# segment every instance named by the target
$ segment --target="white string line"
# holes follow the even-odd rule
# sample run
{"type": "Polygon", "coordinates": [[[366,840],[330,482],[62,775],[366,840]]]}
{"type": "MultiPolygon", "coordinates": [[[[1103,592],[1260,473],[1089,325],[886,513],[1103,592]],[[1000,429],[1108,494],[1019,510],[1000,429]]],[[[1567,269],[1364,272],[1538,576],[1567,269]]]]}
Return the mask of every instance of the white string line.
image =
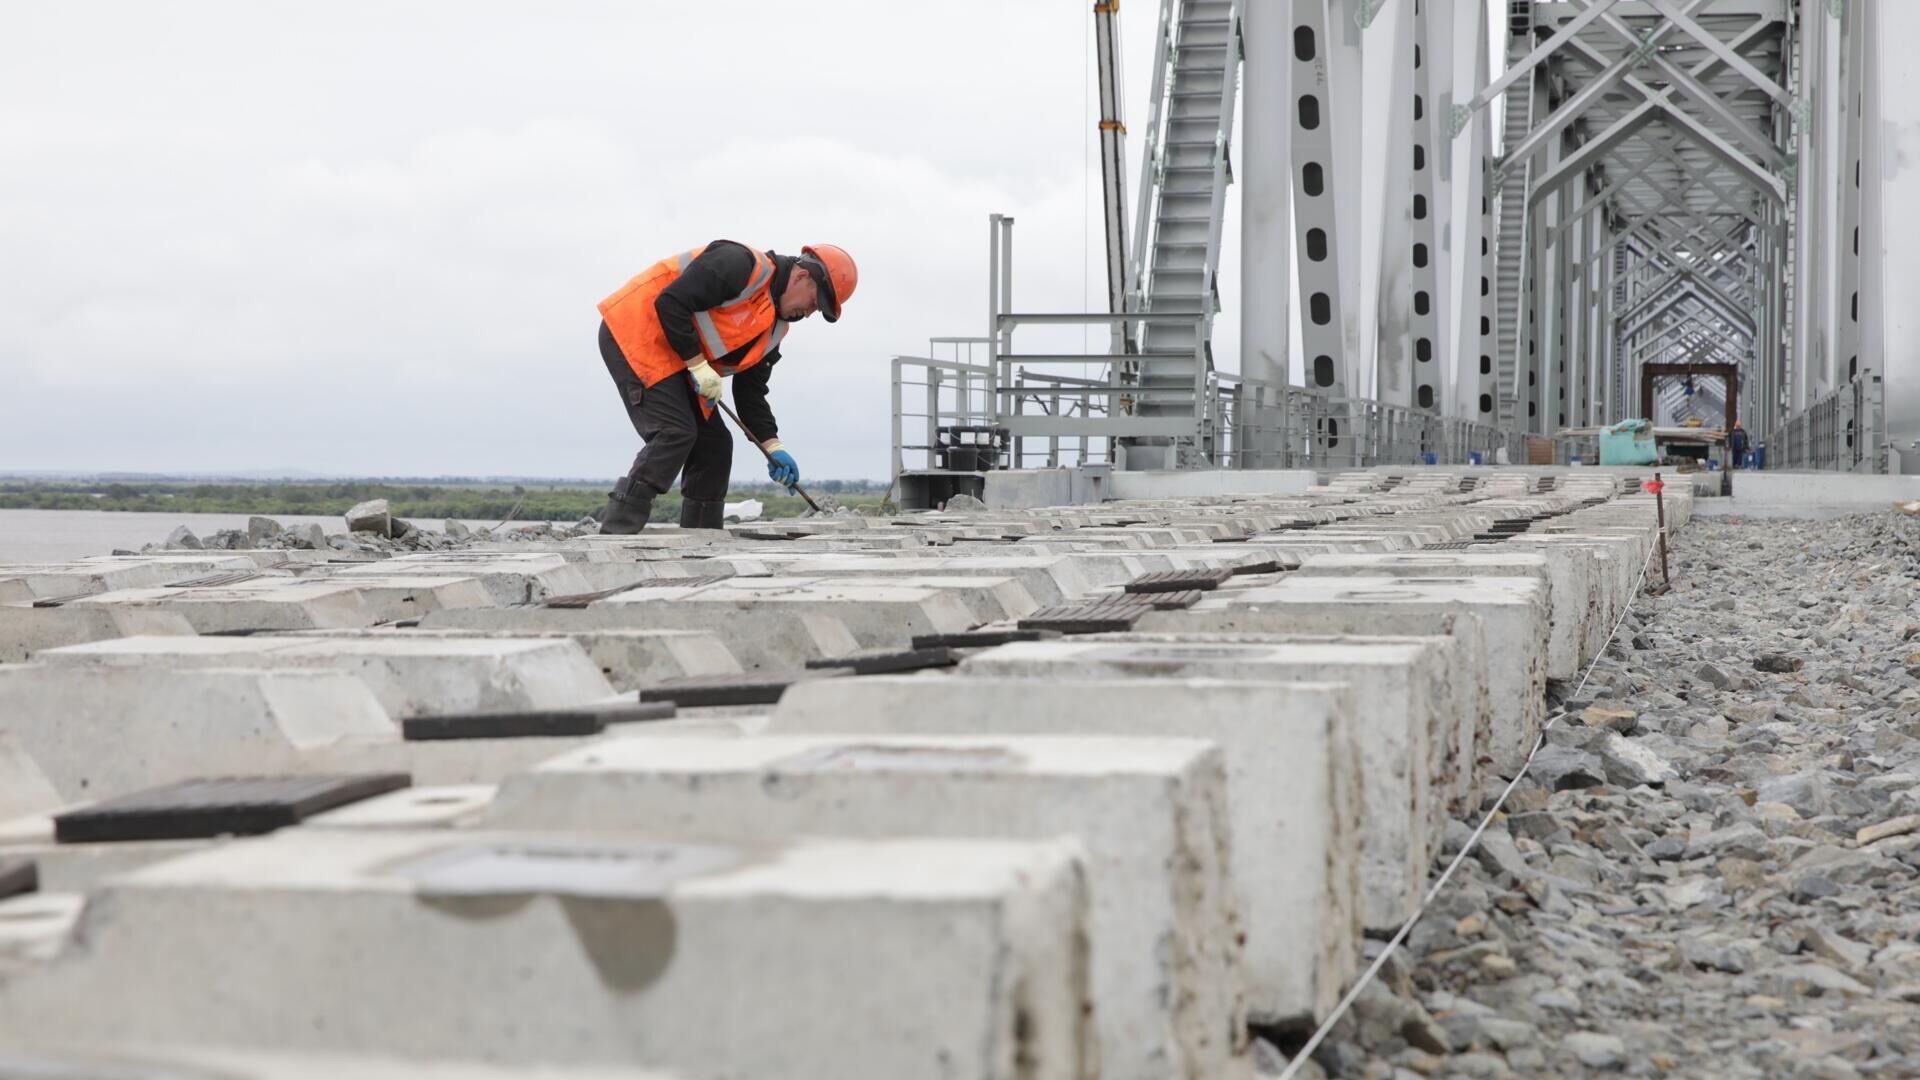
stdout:
{"type": "MultiPolygon", "coordinates": [[[[1351,989],[1292,1059],[1278,1080],[1292,1080],[1365,988],[1371,983],[1391,955],[1404,941],[1452,876],[1477,845],[1482,835],[1526,774],[1539,750],[1544,747],[1546,734],[1565,714],[1564,710],[1546,722],[1522,766],[1481,820],[1459,852],[1429,889],[1416,910],[1389,941],[1351,989]]],[[[1639,595],[1656,548],[1652,543],[1628,601],[1610,631],[1608,637],[1583,674],[1571,697],[1577,698],[1598,662],[1605,654],[1639,595]]],[[[1660,531],[1658,542],[1664,542],[1664,531],[1660,531]]]]}

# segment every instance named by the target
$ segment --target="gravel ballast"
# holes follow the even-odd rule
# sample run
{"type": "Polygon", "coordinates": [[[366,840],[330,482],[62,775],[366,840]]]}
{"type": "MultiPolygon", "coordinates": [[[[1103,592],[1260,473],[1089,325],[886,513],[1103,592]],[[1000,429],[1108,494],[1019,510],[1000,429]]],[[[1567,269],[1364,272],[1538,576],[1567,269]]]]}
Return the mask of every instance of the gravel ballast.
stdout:
{"type": "MultiPolygon", "coordinates": [[[[1566,700],[1541,756],[1467,861],[1302,1074],[1411,1080],[1416,1077],[1555,1077],[1842,1078],[1920,1076],[1920,606],[1920,519],[1892,512],[1823,522],[1697,520],[1674,541],[1672,592],[1639,598],[1576,700],[1566,700]]],[[[1454,823],[1443,866],[1467,839],[1469,826],[1454,823]]]]}

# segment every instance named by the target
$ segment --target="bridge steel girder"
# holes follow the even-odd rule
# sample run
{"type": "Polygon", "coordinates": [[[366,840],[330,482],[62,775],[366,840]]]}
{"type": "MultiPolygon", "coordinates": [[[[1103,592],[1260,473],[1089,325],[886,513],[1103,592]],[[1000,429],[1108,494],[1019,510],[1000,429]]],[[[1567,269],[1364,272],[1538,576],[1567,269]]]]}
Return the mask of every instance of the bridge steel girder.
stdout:
{"type": "Polygon", "coordinates": [[[1674,280],[1678,275],[1670,274],[1654,284],[1652,291],[1620,316],[1630,330],[1638,328],[1640,324],[1636,319],[1642,310],[1659,303],[1663,297],[1672,298],[1694,293],[1702,303],[1713,307],[1730,326],[1736,327],[1749,336],[1756,332],[1757,324],[1750,314],[1727,302],[1721,295],[1710,290],[1699,291],[1705,284],[1696,276],[1689,275],[1692,279],[1682,284],[1674,280]]]}
{"type": "Polygon", "coordinates": [[[1663,200],[1661,207],[1651,210],[1624,192],[1617,197],[1639,210],[1638,220],[1647,222],[1648,231],[1655,233],[1657,239],[1676,246],[1693,242],[1697,238],[1708,241],[1699,258],[1710,258],[1728,245],[1744,245],[1746,237],[1742,230],[1746,227],[1736,222],[1728,229],[1719,228],[1716,222],[1685,206],[1681,194],[1656,183],[1649,184],[1663,200]],[[1691,226],[1675,236],[1667,222],[1675,216],[1685,217],[1691,226]],[[1680,216],[1665,213],[1668,206],[1677,207],[1681,210],[1680,216]]]}
{"type": "Polygon", "coordinates": [[[1910,239],[1920,234],[1920,173],[1904,160],[1904,149],[1920,143],[1920,69],[1903,52],[1920,32],[1920,4],[1861,4],[1848,6],[1848,15],[1861,21],[1854,31],[1862,75],[1863,109],[1859,128],[1878,137],[1862,140],[1859,160],[1862,182],[1858,219],[1860,242],[1854,258],[1859,272],[1858,342],[1863,392],[1870,391],[1876,378],[1884,404],[1878,443],[1871,442],[1871,430],[1862,436],[1871,454],[1868,464],[1907,474],[1920,472],[1920,306],[1911,301],[1920,291],[1920,260],[1910,239]]]}
{"type": "Polygon", "coordinates": [[[1683,288],[1663,290],[1652,295],[1653,305],[1635,321],[1630,321],[1626,328],[1628,333],[1636,332],[1646,327],[1655,317],[1679,303],[1690,299],[1713,310],[1715,314],[1750,338],[1754,328],[1751,319],[1739,314],[1735,310],[1726,308],[1706,294],[1696,291],[1697,282],[1690,281],[1683,288]]]}
{"type": "Polygon", "coordinates": [[[1435,5],[1425,2],[1409,11],[1414,108],[1407,136],[1411,141],[1410,168],[1411,172],[1410,231],[1406,249],[1410,277],[1411,309],[1406,340],[1410,355],[1404,364],[1415,410],[1439,416],[1450,393],[1446,383],[1447,366],[1441,357],[1444,342],[1441,312],[1445,298],[1441,285],[1438,219],[1443,204],[1451,207],[1450,193],[1434,152],[1439,143],[1437,89],[1441,85],[1428,25],[1436,19],[1435,5]]]}
{"type": "Polygon", "coordinates": [[[1515,64],[1511,65],[1503,75],[1489,83],[1467,102],[1467,107],[1474,110],[1483,108],[1514,85],[1521,78],[1528,75],[1574,37],[1589,24],[1610,10],[1620,0],[1595,0],[1573,19],[1515,64]]]}
{"type": "MultiPolygon", "coordinates": [[[[1707,281],[1697,270],[1685,264],[1672,263],[1656,253],[1646,260],[1657,271],[1664,269],[1662,276],[1649,287],[1649,294],[1630,306],[1628,310],[1622,312],[1622,319],[1630,319],[1662,289],[1675,284],[1682,277],[1691,277],[1705,285],[1707,281]]],[[[1715,293],[1722,306],[1744,314],[1752,306],[1728,303],[1726,299],[1715,293]]]]}
{"type": "Polygon", "coordinates": [[[1547,236],[1534,250],[1536,277],[1529,299],[1536,347],[1553,355],[1535,362],[1543,383],[1528,396],[1545,408],[1564,405],[1568,420],[1613,420],[1635,404],[1617,391],[1648,362],[1678,354],[1710,355],[1744,368],[1772,357],[1764,336],[1779,322],[1767,309],[1781,300],[1779,285],[1766,277],[1767,251],[1789,193],[1779,174],[1794,162],[1782,143],[1784,108],[1755,114],[1751,87],[1776,103],[1785,94],[1771,76],[1745,55],[1762,41],[1791,40],[1784,9],[1756,8],[1752,20],[1705,49],[1706,56],[1684,65],[1657,49],[1677,31],[1691,44],[1706,30],[1695,14],[1725,14],[1706,5],[1664,0],[1645,36],[1627,25],[1617,4],[1572,0],[1554,7],[1575,12],[1530,59],[1541,66],[1552,62],[1567,82],[1551,115],[1510,148],[1496,171],[1503,178],[1532,158],[1526,203],[1547,236]],[[1571,124],[1605,100],[1606,124],[1575,142],[1571,124]],[[1605,26],[1627,51],[1607,52],[1593,28],[1605,26]],[[1616,106],[1624,93],[1639,99],[1616,106]]]}
{"type": "MultiPolygon", "coordinates": [[[[1704,289],[1709,296],[1735,317],[1731,320],[1744,325],[1750,334],[1754,328],[1754,321],[1750,312],[1743,310],[1743,305],[1734,298],[1726,295],[1695,267],[1683,263],[1670,261],[1667,276],[1661,284],[1677,275],[1684,275],[1704,289]]],[[[1622,317],[1631,317],[1633,312],[1629,311],[1622,317]]]]}
{"type": "MultiPolygon", "coordinates": [[[[1358,465],[1371,433],[1352,429],[1361,398],[1427,418],[1469,419],[1516,433],[1617,420],[1638,407],[1634,386],[1648,368],[1679,356],[1724,359],[1738,374],[1726,402],[1761,439],[1780,439],[1783,463],[1808,462],[1813,435],[1851,417],[1864,427],[1845,467],[1893,467],[1920,475],[1920,303],[1920,245],[1920,172],[1901,153],[1920,142],[1920,68],[1901,53],[1920,37],[1920,0],[1233,0],[1240,52],[1228,58],[1248,100],[1243,204],[1242,382],[1267,388],[1263,404],[1284,405],[1281,383],[1303,382],[1344,438],[1315,445],[1316,467],[1358,465]],[[1508,33],[1489,43],[1487,17],[1496,5],[1508,33]]],[[[1173,16],[1192,0],[1163,0],[1168,27],[1203,25],[1173,16]]],[[[1120,120],[1103,81],[1102,127],[1120,120]]],[[[1181,136],[1196,159],[1207,143],[1181,136]]]]}
{"type": "MultiPolygon", "coordinates": [[[[1590,157],[1584,159],[1578,154],[1537,183],[1529,199],[1536,199],[1568,179],[1567,173],[1577,164],[1583,170],[1619,140],[1634,133],[1650,121],[1656,108],[1674,126],[1759,188],[1779,199],[1785,196],[1776,178],[1730,145],[1721,136],[1670,100],[1682,85],[1696,87],[1703,97],[1714,100],[1717,113],[1731,113],[1711,90],[1694,81],[1726,61],[1718,55],[1710,56],[1684,71],[1667,64],[1682,81],[1657,92],[1630,74],[1632,53],[1610,65],[1606,56],[1584,41],[1573,40],[1573,50],[1601,71],[1593,77],[1596,83],[1620,81],[1643,96],[1643,102],[1582,147],[1595,146],[1590,157]]],[[[1616,33],[1637,45],[1643,41],[1610,14],[1603,18],[1616,33]]],[[[1768,26],[1758,22],[1735,39],[1743,44],[1768,26]]],[[[1506,167],[1523,152],[1531,152],[1526,142],[1510,155],[1506,167]]],[[[1786,160],[1777,150],[1767,158],[1776,165],[1786,160]]],[[[1747,131],[1746,125],[1731,117],[1737,131],[1747,131]]],[[[1658,28],[1648,39],[1656,42],[1660,36],[1658,28]]],[[[1568,104],[1581,97],[1577,92],[1568,104]]]]}
{"type": "Polygon", "coordinates": [[[1656,271],[1666,274],[1685,272],[1699,275],[1702,279],[1726,290],[1741,309],[1751,309],[1756,299],[1748,289],[1745,277],[1730,277],[1727,272],[1745,265],[1745,251],[1732,251],[1725,260],[1716,257],[1727,250],[1724,242],[1704,251],[1689,262],[1676,261],[1663,251],[1646,250],[1645,255],[1656,271]]]}
{"type": "Polygon", "coordinates": [[[1299,251],[1298,275],[1305,382],[1310,389],[1337,398],[1364,395],[1351,368],[1340,361],[1344,354],[1342,327],[1347,322],[1348,282],[1357,283],[1357,269],[1343,265],[1351,256],[1346,245],[1338,244],[1340,198],[1354,178],[1345,171],[1353,155],[1337,152],[1334,133],[1346,120],[1339,103],[1357,101],[1357,72],[1341,71],[1327,49],[1331,29],[1339,20],[1329,19],[1328,0],[1290,0],[1294,41],[1314,44],[1291,49],[1290,116],[1294,182],[1292,219],[1299,251]],[[1304,127],[1305,99],[1310,96],[1322,120],[1313,128],[1304,127]]]}
{"type": "Polygon", "coordinates": [[[1691,12],[1683,11],[1674,6],[1671,0],[1645,0],[1649,5],[1666,17],[1669,23],[1678,26],[1726,64],[1744,76],[1748,81],[1783,105],[1791,105],[1792,95],[1730,48],[1715,35],[1707,31],[1691,18],[1691,12]]]}
{"type": "Polygon", "coordinates": [[[1285,406],[1286,388],[1295,384],[1292,322],[1302,312],[1294,297],[1293,253],[1294,247],[1293,214],[1295,179],[1290,121],[1296,107],[1290,91],[1295,28],[1286,4],[1255,4],[1244,9],[1242,17],[1241,153],[1236,176],[1241,191],[1240,304],[1240,366],[1243,382],[1236,410],[1257,420],[1250,434],[1236,428],[1236,447],[1243,467],[1284,462],[1281,426],[1273,421],[1285,406]]]}
{"type": "Polygon", "coordinates": [[[1623,326],[1627,333],[1638,335],[1641,343],[1656,341],[1666,332],[1692,317],[1715,333],[1731,338],[1745,336],[1745,332],[1726,318],[1723,312],[1701,301],[1698,295],[1683,289],[1647,294],[1653,303],[1647,310],[1649,317],[1623,326]]]}
{"type": "Polygon", "coordinates": [[[1778,199],[1784,198],[1784,191],[1778,179],[1725,143],[1723,139],[1692,116],[1667,104],[1664,100],[1649,100],[1642,103],[1596,138],[1587,142],[1534,185],[1528,198],[1535,202],[1584,172],[1613,151],[1619,143],[1654,121],[1666,122],[1671,129],[1687,135],[1701,147],[1718,158],[1749,185],[1778,199]]]}
{"type": "Polygon", "coordinates": [[[1679,318],[1660,327],[1649,336],[1643,336],[1629,352],[1637,360],[1657,348],[1663,347],[1669,339],[1679,335],[1687,343],[1701,337],[1716,342],[1724,342],[1725,329],[1721,326],[1706,319],[1713,313],[1697,308],[1679,313],[1679,318]]]}
{"type": "MultiPolygon", "coordinates": [[[[1609,66],[1603,73],[1584,84],[1514,147],[1508,147],[1497,170],[1497,177],[1503,181],[1518,163],[1531,157],[1608,92],[1614,84],[1639,64],[1629,56],[1609,66]]],[[[1650,33],[1647,45],[1652,47],[1678,29],[1667,23],[1650,33]]],[[[1688,11],[1697,11],[1713,0],[1690,0],[1688,11]]]]}
{"type": "MultiPolygon", "coordinates": [[[[1497,236],[1491,188],[1493,142],[1491,109],[1471,109],[1466,129],[1468,140],[1444,139],[1435,146],[1435,164],[1444,164],[1452,174],[1448,203],[1451,231],[1437,251],[1446,258],[1447,272],[1442,275],[1442,317],[1454,319],[1448,338],[1450,415],[1490,424],[1496,418],[1498,380],[1493,359],[1497,351],[1494,243],[1497,236]]],[[[1492,61],[1488,37],[1486,0],[1447,0],[1450,16],[1444,24],[1437,17],[1429,21],[1430,29],[1446,25],[1447,42],[1430,50],[1438,58],[1447,58],[1447,70],[1436,70],[1435,78],[1445,77],[1450,91],[1436,104],[1435,113],[1456,124],[1454,102],[1472,98],[1474,88],[1488,84],[1492,61]]]]}
{"type": "Polygon", "coordinates": [[[1677,321],[1665,323],[1649,334],[1643,332],[1628,351],[1629,358],[1638,363],[1648,362],[1648,356],[1665,353],[1676,346],[1688,346],[1704,341],[1714,342],[1731,356],[1741,356],[1739,348],[1725,345],[1716,327],[1702,318],[1706,313],[1696,310],[1678,313],[1677,321]]]}
{"type": "Polygon", "coordinates": [[[1694,183],[1710,192],[1720,204],[1733,213],[1747,219],[1749,223],[1757,227],[1764,227],[1764,223],[1751,207],[1740,203],[1716,184],[1710,172],[1704,172],[1668,145],[1656,149],[1655,154],[1685,172],[1694,183]]]}
{"type": "MultiPolygon", "coordinates": [[[[1754,130],[1735,114],[1722,98],[1688,71],[1679,68],[1656,51],[1646,57],[1654,67],[1670,81],[1670,88],[1660,95],[1670,97],[1674,88],[1680,90],[1728,128],[1728,133],[1748,144],[1769,166],[1777,168],[1785,164],[1786,156],[1762,134],[1754,130]]],[[[1627,43],[1637,47],[1641,41],[1622,20],[1610,13],[1602,18],[1603,23],[1627,43]]],[[[1604,57],[1590,46],[1580,41],[1576,46],[1582,54],[1604,64],[1604,57]]],[[[1628,74],[1622,80],[1651,98],[1656,95],[1636,78],[1628,74]]],[[[1728,56],[1751,71],[1751,65],[1732,48],[1724,55],[1716,53],[1724,63],[1729,63],[1728,56]]]]}
{"type": "Polygon", "coordinates": [[[1413,4],[1393,4],[1378,8],[1374,22],[1359,31],[1345,51],[1361,66],[1363,105],[1354,118],[1363,131],[1357,172],[1359,232],[1342,232],[1341,241],[1357,243],[1361,276],[1358,296],[1361,318],[1347,328],[1346,348],[1353,361],[1364,366],[1371,356],[1372,397],[1388,405],[1407,407],[1415,405],[1413,342],[1416,312],[1411,259],[1415,218],[1432,214],[1431,198],[1417,190],[1413,167],[1416,115],[1430,119],[1429,97],[1418,89],[1429,69],[1413,65],[1415,14],[1413,4]]]}

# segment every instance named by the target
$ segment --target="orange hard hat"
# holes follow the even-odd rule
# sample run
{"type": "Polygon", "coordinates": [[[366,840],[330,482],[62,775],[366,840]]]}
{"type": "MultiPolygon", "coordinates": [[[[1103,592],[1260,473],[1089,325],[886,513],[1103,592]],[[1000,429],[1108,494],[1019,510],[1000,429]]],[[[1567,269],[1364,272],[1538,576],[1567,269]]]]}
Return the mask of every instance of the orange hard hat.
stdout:
{"type": "Polygon", "coordinates": [[[844,249],[830,244],[802,246],[801,262],[819,287],[819,310],[828,322],[837,322],[842,304],[851,297],[856,287],[858,275],[854,261],[844,249]]]}

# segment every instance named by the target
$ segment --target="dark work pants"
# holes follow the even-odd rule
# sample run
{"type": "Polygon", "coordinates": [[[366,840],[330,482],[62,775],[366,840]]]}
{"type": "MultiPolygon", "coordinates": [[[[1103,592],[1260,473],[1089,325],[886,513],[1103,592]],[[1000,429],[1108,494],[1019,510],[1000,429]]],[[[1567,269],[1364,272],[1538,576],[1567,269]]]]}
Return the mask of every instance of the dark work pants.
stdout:
{"type": "Polygon", "coordinates": [[[682,495],[688,499],[723,500],[728,490],[734,439],[717,410],[711,417],[703,415],[690,379],[676,375],[647,388],[628,363],[604,321],[599,328],[599,349],[633,426],[644,443],[627,475],[656,496],[670,489],[676,477],[682,477],[682,495]]]}

